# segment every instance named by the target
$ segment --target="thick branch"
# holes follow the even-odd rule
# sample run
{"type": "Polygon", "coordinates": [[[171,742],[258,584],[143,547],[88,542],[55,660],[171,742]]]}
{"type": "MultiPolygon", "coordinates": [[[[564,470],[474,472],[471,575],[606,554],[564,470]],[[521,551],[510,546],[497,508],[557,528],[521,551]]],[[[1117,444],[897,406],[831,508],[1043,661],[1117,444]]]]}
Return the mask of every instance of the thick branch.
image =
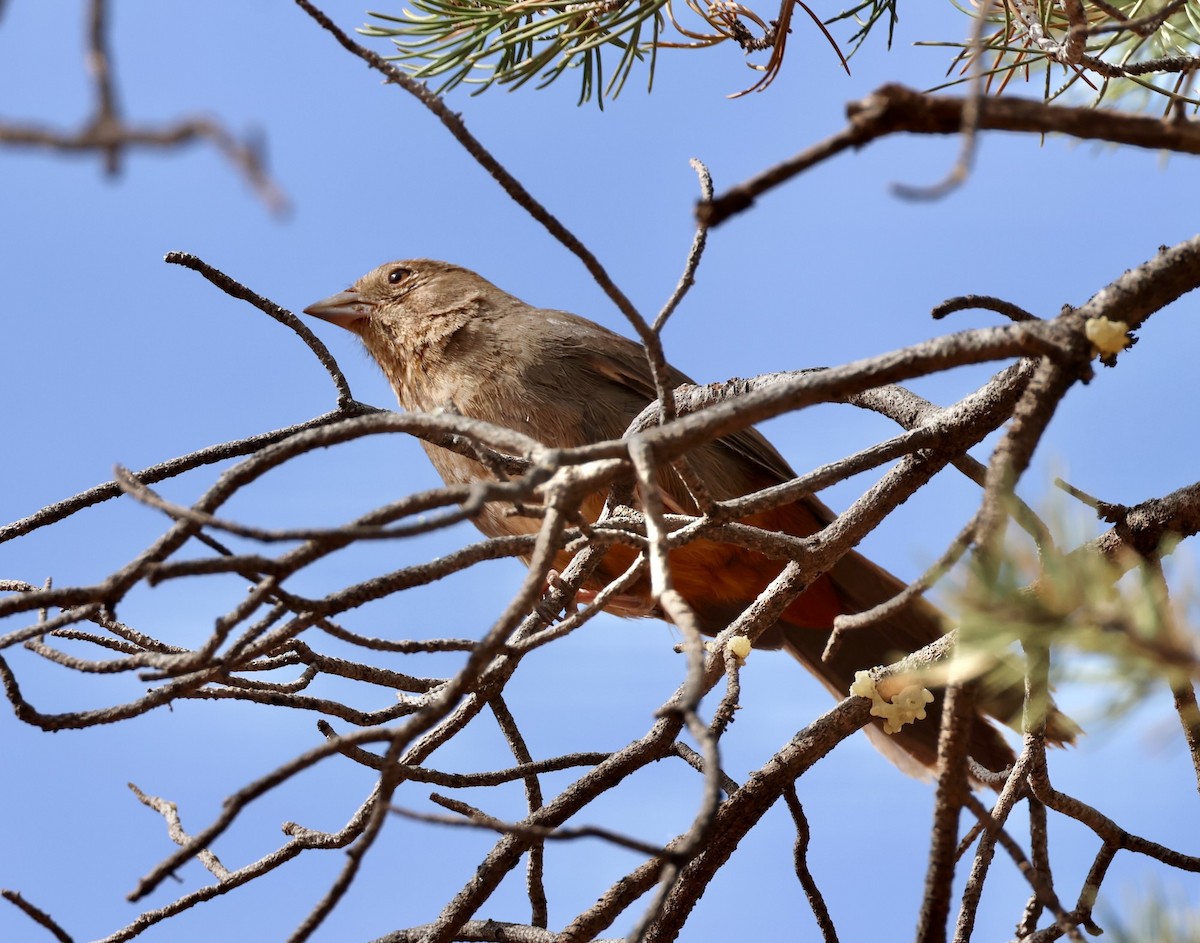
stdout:
{"type": "MultiPolygon", "coordinates": [[[[749,207],[757,197],[802,172],[851,148],[857,149],[883,137],[899,133],[931,135],[955,135],[962,130],[969,99],[923,94],[899,85],[889,83],[862,100],[848,104],[849,126],[834,136],[732,188],[708,202],[699,202],[696,215],[712,228],[749,207]]],[[[1164,120],[1097,109],[1061,106],[1010,97],[983,97],[978,100],[977,129],[1042,135],[1058,133],[1084,140],[1094,140],[1184,154],[1200,155],[1200,124],[1186,120],[1164,120]]]]}

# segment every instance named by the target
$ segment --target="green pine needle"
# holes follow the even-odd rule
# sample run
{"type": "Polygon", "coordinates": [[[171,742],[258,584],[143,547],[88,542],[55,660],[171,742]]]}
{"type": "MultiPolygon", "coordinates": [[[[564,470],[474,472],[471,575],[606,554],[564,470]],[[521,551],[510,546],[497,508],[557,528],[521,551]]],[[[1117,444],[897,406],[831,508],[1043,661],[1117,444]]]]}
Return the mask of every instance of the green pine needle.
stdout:
{"type": "Polygon", "coordinates": [[[570,69],[578,69],[582,81],[581,102],[595,97],[599,101],[619,93],[636,63],[648,59],[651,82],[656,59],[654,53],[664,22],[665,0],[596,0],[580,3],[551,2],[547,0],[410,0],[413,9],[396,16],[375,12],[368,14],[381,22],[360,29],[364,35],[391,38],[399,51],[394,57],[420,78],[441,78],[440,92],[464,83],[479,85],[479,92],[497,83],[516,88],[535,78],[541,78],[538,88],[550,83],[570,69]],[[616,68],[605,84],[602,57],[606,48],[619,50],[616,68]],[[652,41],[643,44],[642,37],[650,32],[652,41]]]}

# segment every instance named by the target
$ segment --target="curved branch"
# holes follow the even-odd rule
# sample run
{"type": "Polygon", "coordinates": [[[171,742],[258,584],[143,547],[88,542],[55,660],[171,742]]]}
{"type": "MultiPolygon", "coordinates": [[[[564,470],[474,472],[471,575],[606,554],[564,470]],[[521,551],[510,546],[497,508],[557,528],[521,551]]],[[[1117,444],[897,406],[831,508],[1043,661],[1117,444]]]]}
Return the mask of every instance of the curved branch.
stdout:
{"type": "MultiPolygon", "coordinates": [[[[969,98],[928,95],[894,84],[882,86],[866,98],[847,104],[848,128],[714,198],[697,206],[697,217],[714,227],[751,206],[756,198],[797,175],[849,149],[857,149],[889,135],[904,133],[931,135],[953,135],[962,131],[969,98]]],[[[1036,134],[1060,133],[1083,140],[1094,140],[1183,154],[1200,155],[1200,124],[1192,121],[1168,121],[1089,108],[1052,105],[1024,99],[985,97],[979,99],[976,129],[1036,134]]]]}

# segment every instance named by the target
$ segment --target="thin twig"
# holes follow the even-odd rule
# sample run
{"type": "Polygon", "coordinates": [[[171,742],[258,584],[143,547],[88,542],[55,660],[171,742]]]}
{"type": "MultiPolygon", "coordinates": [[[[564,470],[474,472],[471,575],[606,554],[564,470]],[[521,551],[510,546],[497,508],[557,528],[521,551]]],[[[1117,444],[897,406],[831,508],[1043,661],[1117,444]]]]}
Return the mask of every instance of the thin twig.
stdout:
{"type": "Polygon", "coordinates": [[[163,260],[170,264],[180,265],[198,272],[228,295],[247,302],[280,323],[291,329],[310,349],[330,375],[337,390],[339,409],[346,409],[355,402],[347,381],[328,349],[309,327],[291,312],[252,291],[244,285],[190,253],[173,251],[166,254],[163,260]]]}
{"type": "Polygon", "coordinates": [[[922,186],[894,183],[891,188],[896,195],[912,200],[936,200],[947,195],[963,183],[968,177],[976,155],[980,125],[981,102],[985,94],[982,64],[983,34],[987,20],[995,0],[982,0],[974,12],[969,47],[970,73],[966,95],[963,99],[961,133],[959,154],[952,168],[940,182],[926,186],[922,186]]]}
{"type": "MultiPolygon", "coordinates": [[[[668,319],[694,283],[695,275],[706,245],[708,226],[702,221],[698,221],[694,239],[688,255],[683,273],[674,291],[653,322],[651,330],[660,334],[668,319]]],[[[712,179],[707,167],[700,160],[693,158],[689,163],[699,178],[702,201],[711,201],[714,192],[712,179]]]]}
{"type": "Polygon", "coordinates": [[[289,209],[287,197],[268,174],[261,149],[251,140],[239,141],[221,125],[211,119],[200,117],[186,118],[162,126],[128,124],[119,112],[112,56],[108,39],[108,0],[90,0],[87,19],[87,48],[85,65],[94,82],[95,111],[77,132],[60,131],[33,124],[0,123],[0,143],[16,147],[37,148],[67,153],[97,152],[103,155],[106,174],[113,176],[120,172],[123,155],[132,148],[153,149],[176,148],[197,141],[208,141],[241,173],[270,211],[283,216],[289,209]]]}
{"type": "Polygon", "coordinates": [[[808,851],[811,835],[807,819],[793,784],[785,789],[783,796],[797,830],[797,835],[793,850],[793,867],[811,908],[825,943],[837,943],[838,939],[836,929],[823,897],[815,881],[808,863],[808,851]]]}
{"type": "MultiPolygon", "coordinates": [[[[178,812],[178,808],[176,803],[153,796],[148,796],[131,782],[128,786],[140,802],[160,814],[167,823],[169,836],[177,845],[185,845],[191,839],[184,830],[178,812]]],[[[229,876],[229,872],[210,849],[202,848],[197,852],[196,857],[207,870],[219,881],[225,881],[229,876]]]]}
{"type": "Polygon", "coordinates": [[[27,915],[36,923],[47,930],[60,943],[74,943],[73,937],[69,934],[47,913],[26,900],[19,892],[8,889],[0,889],[0,896],[11,903],[27,915]]]}

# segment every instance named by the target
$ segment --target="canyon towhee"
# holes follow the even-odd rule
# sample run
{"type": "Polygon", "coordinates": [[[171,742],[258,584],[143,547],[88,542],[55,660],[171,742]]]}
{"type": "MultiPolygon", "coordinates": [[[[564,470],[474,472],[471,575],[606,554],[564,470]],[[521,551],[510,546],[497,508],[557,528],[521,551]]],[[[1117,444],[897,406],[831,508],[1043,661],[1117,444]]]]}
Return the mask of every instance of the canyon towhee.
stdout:
{"type": "MultiPolygon", "coordinates": [[[[458,413],[520,431],[551,447],[573,447],[622,437],[633,418],[657,397],[642,346],[585,319],[566,312],[533,308],[470,271],[438,260],[409,260],[386,264],[361,277],[351,288],[306,308],[306,312],[356,333],[383,370],[405,410],[430,411],[452,404],[458,413]]],[[[805,590],[758,641],[759,647],[788,649],[838,697],[845,697],[857,670],[882,665],[924,646],[944,633],[934,607],[920,599],[882,622],[849,632],[828,662],[821,657],[835,615],[865,610],[894,596],[904,584],[859,554],[851,552],[805,590]]],[[[782,569],[783,563],[737,546],[699,539],[671,551],[670,564],[675,587],[692,607],[703,631],[714,634],[727,627],[782,569]]],[[[787,462],[756,430],[748,429],[690,452],[690,463],[715,501],[737,497],[795,478],[787,462]]],[[[929,717],[889,737],[876,727],[872,738],[901,768],[918,773],[935,765],[940,697],[929,706],[929,717]]],[[[812,535],[834,519],[832,512],[812,496],[744,519],[744,523],[797,536],[812,535]]],[[[972,720],[970,753],[992,771],[1002,770],[1015,759],[1009,745],[981,711],[972,720]]],[[[421,442],[446,483],[459,483],[490,476],[484,465],[451,451],[421,442]]],[[[487,505],[474,522],[489,537],[537,531],[539,521],[512,515],[504,505],[487,505]]],[[[665,467],[657,480],[666,508],[677,513],[697,513],[691,494],[677,475],[665,467]]],[[[612,546],[587,587],[596,590],[626,569],[637,552],[627,546],[612,546]]],[[[986,696],[981,709],[1009,722],[1020,710],[1021,690],[1018,685],[986,696]]],[[[646,580],[609,607],[622,615],[656,614],[646,580]]],[[[1075,729],[1069,720],[1052,710],[1047,735],[1055,741],[1071,740],[1075,729]]],[[[583,514],[594,520],[604,505],[604,493],[584,503],[583,514]]],[[[671,387],[692,382],[673,369],[667,380],[671,387]]]]}

